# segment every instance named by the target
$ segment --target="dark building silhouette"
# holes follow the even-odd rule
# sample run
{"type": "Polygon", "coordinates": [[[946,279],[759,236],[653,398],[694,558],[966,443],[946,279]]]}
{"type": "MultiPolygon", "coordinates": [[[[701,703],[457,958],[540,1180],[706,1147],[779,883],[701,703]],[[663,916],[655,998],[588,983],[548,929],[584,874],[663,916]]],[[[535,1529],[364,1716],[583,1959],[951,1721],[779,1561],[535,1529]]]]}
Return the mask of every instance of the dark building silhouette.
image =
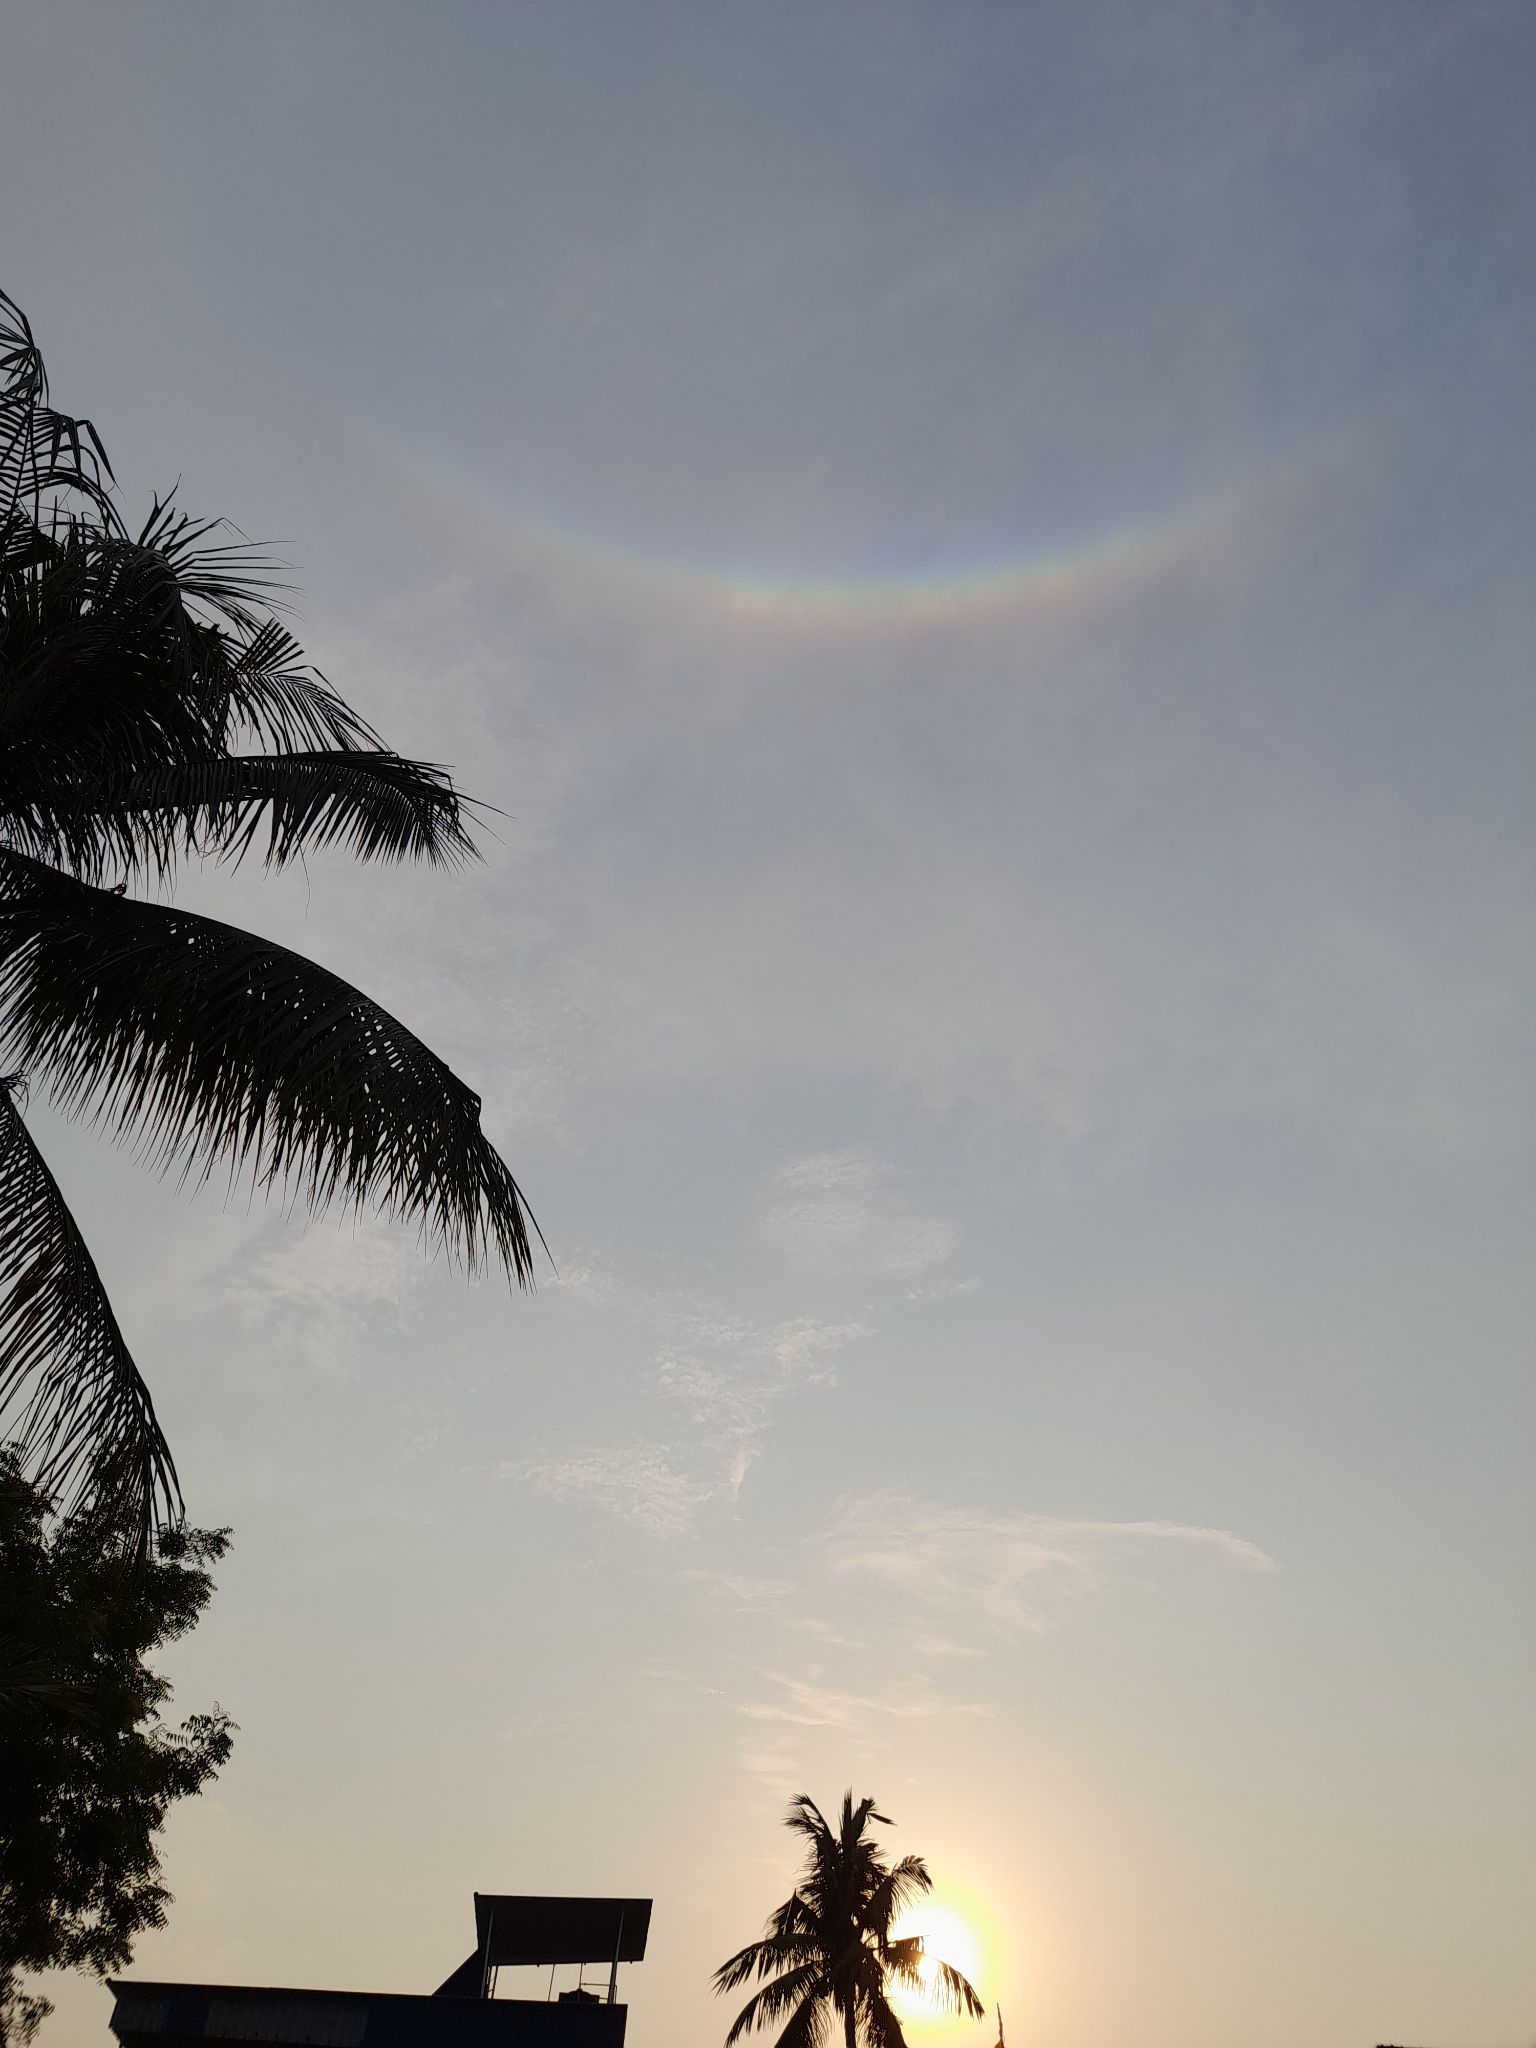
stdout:
{"type": "Polygon", "coordinates": [[[652,1904],[648,1899],[551,1898],[475,1894],[476,1948],[432,1995],[110,1980],[115,1999],[111,2028],[122,2048],[242,2048],[253,2041],[295,2048],[622,2048],[628,2007],[618,2001],[618,1966],[644,1959],[652,1904]],[[543,1997],[498,1997],[499,1972],[508,1968],[549,1970],[543,1997]],[[575,1968],[577,1981],[556,1991],[556,1972],[575,1968]]]}

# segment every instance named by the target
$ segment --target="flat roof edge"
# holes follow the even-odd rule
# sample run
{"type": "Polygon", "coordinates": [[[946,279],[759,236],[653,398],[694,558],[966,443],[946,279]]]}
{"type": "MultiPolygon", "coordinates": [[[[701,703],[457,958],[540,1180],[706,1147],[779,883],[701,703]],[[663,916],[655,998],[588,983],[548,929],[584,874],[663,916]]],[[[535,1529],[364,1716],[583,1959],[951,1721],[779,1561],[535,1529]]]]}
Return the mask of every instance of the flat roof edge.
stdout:
{"type": "MultiPolygon", "coordinates": [[[[136,1978],[107,1978],[107,1986],[117,1997],[125,1991],[140,1993],[202,1993],[217,1996],[276,1997],[381,2002],[441,2004],[441,1998],[435,1993],[394,1992],[281,1985],[246,1985],[180,1980],[153,1980],[136,1978]]],[[[546,1999],[516,1999],[500,1998],[493,2000],[470,1999],[464,2002],[502,2007],[530,2006],[542,2010],[552,2002],[546,1999]]],[[[616,2001],[611,2007],[603,2000],[603,2010],[628,2010],[624,2002],[616,2001]]]]}

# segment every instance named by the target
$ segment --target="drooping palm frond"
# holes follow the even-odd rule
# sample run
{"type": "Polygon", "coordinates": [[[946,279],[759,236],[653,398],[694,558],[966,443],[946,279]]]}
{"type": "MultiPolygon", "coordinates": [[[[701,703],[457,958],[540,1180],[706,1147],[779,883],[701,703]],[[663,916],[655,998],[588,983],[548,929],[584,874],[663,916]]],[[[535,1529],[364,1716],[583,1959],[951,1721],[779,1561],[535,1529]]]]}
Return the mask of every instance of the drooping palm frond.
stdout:
{"type": "Polygon", "coordinates": [[[882,1968],[888,1977],[911,1988],[918,1988],[923,1983],[923,1965],[926,1958],[924,1943],[920,1935],[887,1940],[880,1945],[878,1952],[882,1968]]]}
{"type": "Polygon", "coordinates": [[[226,756],[139,770],[71,788],[55,779],[4,815],[5,834],[15,849],[92,881],[110,873],[169,876],[181,854],[240,862],[259,840],[266,865],[280,867],[303,853],[339,844],[360,860],[417,860],[444,867],[479,858],[464,821],[468,803],[443,769],[386,752],[338,751],[322,753],[226,756]]]}
{"type": "Polygon", "coordinates": [[[92,1257],[17,1107],[15,1081],[0,1079],[0,1441],[12,1441],[31,1474],[66,1510],[88,1503],[108,1528],[132,1532],[137,1548],[147,1547],[153,1524],[180,1511],[180,1495],[173,1463],[149,1396],[112,1311],[92,1257]]]}
{"type": "Polygon", "coordinates": [[[855,2014],[855,2031],[862,2033],[870,2048],[907,2048],[905,2036],[898,2017],[888,2000],[879,1994],[860,1998],[855,2014]]]}
{"type": "Polygon", "coordinates": [[[443,768],[383,751],[355,750],[226,757],[201,764],[146,773],[100,793],[100,814],[118,820],[145,820],[162,846],[173,832],[186,848],[240,861],[262,833],[266,864],[279,867],[302,852],[339,843],[361,860],[417,860],[448,867],[479,857],[464,823],[465,800],[443,768]]]}
{"type": "Polygon", "coordinates": [[[755,1976],[761,1979],[776,1971],[797,1967],[821,1954],[822,1931],[804,1902],[795,1897],[771,1915],[765,1935],[740,1950],[715,1972],[712,1982],[717,1993],[738,1988],[755,1976]]]}
{"type": "MultiPolygon", "coordinates": [[[[733,2044],[755,2029],[768,2026],[791,2015],[809,2002],[814,2010],[821,2007],[827,1988],[820,1964],[809,1962],[787,1971],[770,1982],[748,1999],[726,2036],[725,2048],[733,2048],[733,2044]]],[[[819,2026],[810,2038],[815,2039],[821,2030],[819,2026]]]]}
{"type": "Polygon", "coordinates": [[[285,947],[203,917],[100,890],[0,849],[0,1043],[18,1066],[44,1068],[62,1106],[136,1135],[159,1166],[226,1159],[264,1186],[292,1187],[318,1208],[334,1201],[419,1223],[426,1237],[475,1270],[491,1255],[527,1284],[533,1268],[527,1215],[517,1183],[480,1128],[480,1099],[412,1033],[351,985],[285,947]]]}
{"type": "Polygon", "coordinates": [[[383,740],[304,658],[298,643],[278,620],[268,620],[228,655],[227,733],[230,743],[246,732],[277,752],[336,749],[383,750],[383,740]]]}
{"type": "Polygon", "coordinates": [[[947,1962],[934,1958],[930,1964],[933,1974],[927,1981],[928,1996],[937,1998],[949,2010],[963,2013],[972,2018],[984,2018],[986,2008],[978,1993],[963,1973],[947,1962]]]}
{"type": "Polygon", "coordinates": [[[831,2011],[826,1997],[813,1996],[806,1998],[790,2017],[777,2038],[774,2048],[821,2048],[831,2030],[831,2011]]]}
{"type": "Polygon", "coordinates": [[[880,1874],[861,1905],[859,1920],[862,1927],[878,1935],[888,1930],[906,1905],[932,1890],[932,1878],[922,1858],[908,1855],[880,1874]]]}

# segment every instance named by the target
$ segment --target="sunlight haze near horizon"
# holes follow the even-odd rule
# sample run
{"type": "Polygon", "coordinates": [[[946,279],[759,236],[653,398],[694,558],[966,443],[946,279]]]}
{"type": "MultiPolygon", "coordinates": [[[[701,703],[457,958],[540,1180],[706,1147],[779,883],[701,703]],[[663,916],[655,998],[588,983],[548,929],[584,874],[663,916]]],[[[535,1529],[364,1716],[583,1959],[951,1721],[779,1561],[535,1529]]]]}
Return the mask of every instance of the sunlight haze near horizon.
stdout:
{"type": "MultiPolygon", "coordinates": [[[[172,1440],[193,1520],[235,1531],[208,1617],[168,1661],[181,1713],[220,1700],[241,1727],[231,1765],[167,1830],[171,1917],[127,1975],[430,1992],[470,1948],[472,1890],[654,1896],[649,1958],[623,1975],[632,2048],[716,2048],[736,2011],[707,1982],[794,1884],[787,1800],[872,1793],[974,1947],[985,2021],[913,2027],[914,2045],[1028,2048],[1527,2048],[1536,2034],[1532,1578],[1533,483],[1536,8],[1450,0],[1049,0],[1019,5],[171,5],[20,1],[5,16],[1,283],[33,320],[58,402],[101,430],[130,516],[161,488],[281,549],[308,655],[399,750],[449,764],[488,813],[481,866],[462,876],[349,865],[189,877],[182,898],[299,947],[383,1001],[472,1084],[555,1254],[532,1299],[423,1261],[411,1234],[158,1182],[107,1141],[38,1110],[36,1132],[88,1237],[172,1440]]],[[[105,2041],[108,1995],[64,1980],[39,2048],[105,2041]]]]}

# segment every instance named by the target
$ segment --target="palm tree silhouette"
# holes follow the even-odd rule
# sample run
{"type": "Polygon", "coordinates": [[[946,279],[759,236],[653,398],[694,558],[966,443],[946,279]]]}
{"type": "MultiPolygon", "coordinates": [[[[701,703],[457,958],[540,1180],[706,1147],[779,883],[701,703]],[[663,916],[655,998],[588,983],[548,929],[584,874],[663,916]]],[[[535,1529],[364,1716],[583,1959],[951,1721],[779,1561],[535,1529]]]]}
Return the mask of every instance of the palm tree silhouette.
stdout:
{"type": "Polygon", "coordinates": [[[415,1036],[356,989],[287,948],[128,890],[165,892],[184,858],[237,862],[255,846],[277,868],[310,848],[342,843],[360,858],[455,864],[474,856],[463,800],[445,770],[395,755],[314,669],[274,612],[272,565],[160,500],[136,533],[117,514],[106,455],[90,423],[50,409],[44,364],[22,311],[0,294],[0,1420],[33,1477],[65,1508],[93,1512],[142,1551],[181,1504],[173,1460],[92,1258],[22,1117],[27,1076],[40,1071],[60,1106],[135,1139],[150,1163],[205,1179],[220,1156],[259,1185],[417,1222],[425,1239],[476,1267],[493,1257],[526,1285],[531,1276],[530,1220],[513,1176],[481,1131],[479,1098],[415,1036]]]}
{"type": "Polygon", "coordinates": [[[764,1984],[744,2005],[726,2037],[726,2048],[754,2029],[783,2023],[776,2048],[820,2048],[834,2019],[842,2024],[843,2048],[904,2048],[904,2033],[885,1993],[890,1981],[921,1989],[952,2009],[980,2018],[986,2009],[969,1981],[950,1965],[930,1958],[926,1972],[921,1937],[892,1938],[891,1927],[909,1901],[931,1890],[932,1880],[923,1859],[911,1855],[889,1865],[867,1832],[870,1822],[893,1825],[867,1797],[855,1806],[850,1789],[844,1796],[836,1830],[804,1793],[792,1801],[784,1824],[807,1840],[806,1860],[797,1889],[768,1919],[763,1937],[742,1949],[717,1970],[712,1981],[717,1995],[733,1991],[755,1978],[764,1984]]]}

